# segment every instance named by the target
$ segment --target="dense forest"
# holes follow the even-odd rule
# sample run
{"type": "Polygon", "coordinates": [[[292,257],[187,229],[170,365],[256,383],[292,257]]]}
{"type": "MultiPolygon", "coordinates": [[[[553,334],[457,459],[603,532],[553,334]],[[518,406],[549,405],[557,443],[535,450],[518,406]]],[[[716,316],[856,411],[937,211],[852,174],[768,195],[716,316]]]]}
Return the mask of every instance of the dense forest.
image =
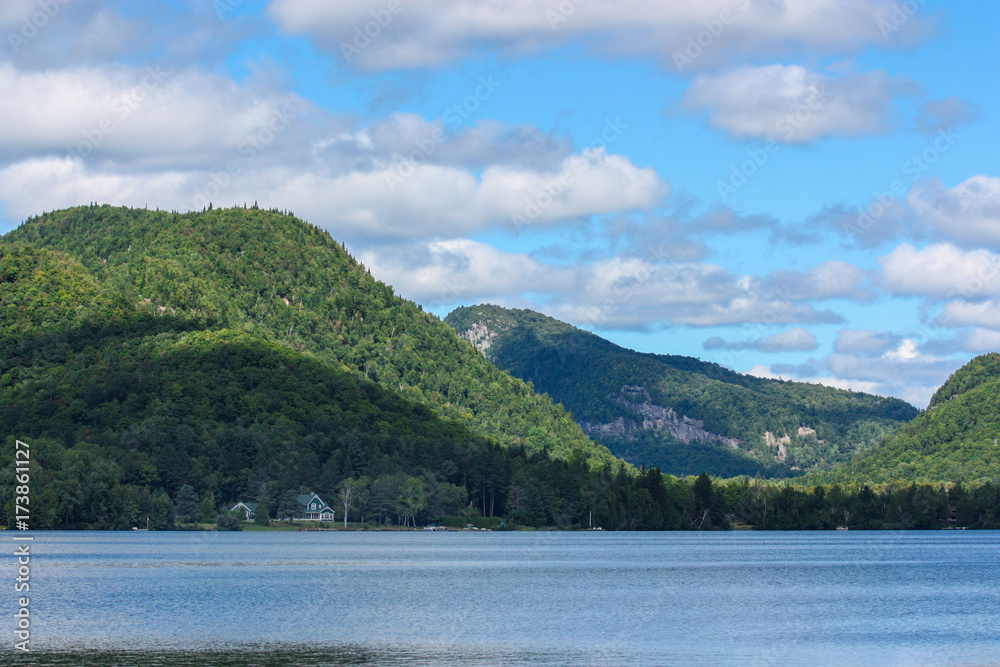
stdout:
{"type": "Polygon", "coordinates": [[[376,280],[327,233],[288,214],[242,207],[184,214],[105,206],[84,206],[32,218],[2,238],[6,245],[18,241],[63,253],[77,260],[119,305],[155,316],[174,316],[196,328],[241,329],[311,354],[378,384],[409,400],[424,403],[438,415],[464,423],[474,432],[504,445],[522,445],[532,453],[546,448],[555,458],[570,458],[580,451],[596,466],[617,461],[604,447],[595,446],[562,409],[536,394],[530,386],[491,365],[441,321],[393,293],[392,288],[376,280]]]}
{"type": "Polygon", "coordinates": [[[990,353],[975,358],[954,373],[932,398],[928,409],[911,422],[892,433],[878,447],[830,472],[812,476],[816,482],[862,482],[873,483],[902,480],[925,482],[946,480],[971,485],[1000,481],[1000,353],[990,353]]]}
{"type": "MultiPolygon", "coordinates": [[[[418,508],[424,517],[458,512],[477,494],[488,497],[487,514],[502,514],[510,475],[547,497],[546,479],[569,465],[581,469],[583,480],[616,461],[607,451],[593,444],[561,409],[490,364],[438,320],[391,293],[327,235],[285,214],[241,209],[186,215],[88,206],[31,220],[0,243],[0,390],[6,450],[13,461],[14,437],[31,442],[34,527],[125,528],[144,516],[165,527],[182,488],[199,498],[199,516],[210,515],[238,498],[275,502],[288,492],[315,491],[333,497],[341,480],[359,476],[407,487],[410,519],[418,508]]],[[[578,522],[582,506],[564,508],[561,501],[547,505],[546,523],[578,522]]],[[[4,511],[11,518],[13,485],[4,486],[4,511]]]]}
{"type": "MultiPolygon", "coordinates": [[[[30,220],[0,241],[0,417],[4,434],[2,455],[14,462],[15,437],[31,446],[31,527],[125,529],[145,523],[159,530],[190,522],[215,522],[238,500],[259,502],[276,518],[288,515],[295,494],[315,492],[339,509],[348,488],[353,496],[346,518],[372,525],[472,524],[496,528],[535,527],[628,529],[873,528],[997,527],[998,486],[979,477],[936,478],[969,484],[871,484],[858,473],[811,488],[789,482],[662,474],[658,466],[631,467],[588,439],[567,411],[529,384],[495,367],[449,327],[376,280],[327,234],[284,213],[242,208],[183,214],[94,206],[56,212],[30,220]]],[[[981,358],[943,387],[929,411],[899,433],[917,437],[923,419],[946,414],[959,433],[992,434],[975,401],[996,405],[996,355],[981,358]]],[[[696,373],[710,393],[733,385],[768,418],[802,424],[764,400],[789,384],[760,382],[692,359],[640,355],[675,373],[696,373]]],[[[793,386],[816,419],[851,411],[890,422],[904,416],[901,406],[859,395],[793,386]]],[[[0,507],[9,526],[14,518],[13,468],[0,469],[0,507]]],[[[611,345],[596,338],[568,348],[602,371],[614,365],[591,356],[586,345],[611,345]]],[[[692,471],[724,448],[691,442],[692,471]]],[[[643,367],[622,355],[620,373],[643,367]]],[[[561,357],[569,370],[577,363],[564,349],[561,357]]],[[[629,441],[640,448],[646,433],[629,441]]]]}
{"type": "Polygon", "coordinates": [[[790,477],[811,470],[828,469],[874,447],[889,432],[918,415],[917,409],[901,400],[804,383],[766,379],[740,374],[718,365],[689,357],[638,353],[537,312],[484,305],[457,309],[445,319],[460,335],[478,343],[490,360],[565,406],[594,438],[634,465],[657,466],[669,473],[687,475],[707,471],[716,476],[790,477]],[[665,410],[671,410],[678,425],[674,430],[652,426],[619,433],[600,425],[649,424],[665,410]]]}

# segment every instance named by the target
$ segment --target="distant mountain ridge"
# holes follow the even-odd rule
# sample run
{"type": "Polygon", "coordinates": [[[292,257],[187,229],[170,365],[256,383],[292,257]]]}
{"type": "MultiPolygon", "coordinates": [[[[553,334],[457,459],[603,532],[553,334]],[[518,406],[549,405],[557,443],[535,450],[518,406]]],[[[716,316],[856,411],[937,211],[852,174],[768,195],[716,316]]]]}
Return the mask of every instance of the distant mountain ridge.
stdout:
{"type": "Polygon", "coordinates": [[[917,409],[901,400],[802,383],[786,382],[739,374],[716,364],[689,357],[640,353],[622,348],[595,335],[536,312],[483,305],[456,309],[444,320],[496,365],[529,382],[568,408],[587,433],[633,464],[661,467],[666,473],[695,474],[704,470],[723,477],[744,474],[779,477],[833,467],[876,445],[887,433],[917,416],[917,409]]]}

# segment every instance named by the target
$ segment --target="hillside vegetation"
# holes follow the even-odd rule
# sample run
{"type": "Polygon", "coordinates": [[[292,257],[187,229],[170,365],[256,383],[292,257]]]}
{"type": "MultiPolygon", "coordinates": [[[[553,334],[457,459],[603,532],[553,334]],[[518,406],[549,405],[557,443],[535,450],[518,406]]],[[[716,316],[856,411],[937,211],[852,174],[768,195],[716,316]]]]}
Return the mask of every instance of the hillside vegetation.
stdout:
{"type": "Polygon", "coordinates": [[[917,416],[917,409],[901,400],[835,389],[818,385],[765,379],[737,373],[721,366],[689,357],[638,353],[536,312],[485,305],[457,309],[444,320],[484,352],[488,359],[563,404],[590,435],[633,464],[658,467],[671,474],[696,474],[703,471],[725,477],[740,475],[785,477],[816,469],[827,469],[873,447],[890,431],[917,416]]]}
{"type": "MultiPolygon", "coordinates": [[[[591,442],[564,410],[489,363],[445,325],[375,280],[326,234],[290,216],[272,212],[238,209],[181,215],[110,207],[81,207],[33,218],[0,241],[0,409],[9,461],[16,437],[32,446],[32,527],[127,528],[149,517],[154,527],[171,526],[176,504],[196,497],[200,505],[188,518],[214,519],[220,509],[238,499],[278,504],[290,493],[316,491],[334,503],[341,483],[354,478],[371,491],[371,498],[353,506],[398,519],[427,521],[450,514],[513,516],[530,525],[576,525],[605,511],[639,526],[627,494],[639,480],[604,449],[591,442]]],[[[0,500],[9,523],[13,516],[12,470],[7,468],[0,500]]]]}
{"type": "Polygon", "coordinates": [[[991,353],[977,357],[954,373],[932,398],[927,410],[911,422],[888,436],[882,444],[858,459],[816,479],[822,481],[860,481],[877,482],[903,480],[920,482],[945,481],[975,484],[1000,481],[1000,364],[1000,353],[991,353]]]}
{"type": "Polygon", "coordinates": [[[506,445],[523,445],[528,452],[546,450],[557,458],[570,459],[577,451],[599,466],[616,461],[605,449],[594,445],[562,410],[536,394],[525,383],[493,367],[435,317],[394,294],[392,288],[376,280],[327,233],[292,216],[274,212],[236,208],[186,214],[102,206],[61,210],[30,220],[3,238],[5,242],[21,241],[69,255],[80,263],[118,304],[155,316],[168,315],[197,323],[191,326],[241,329],[312,354],[325,361],[370,380],[411,401],[422,402],[439,415],[467,424],[472,431],[506,445]]]}

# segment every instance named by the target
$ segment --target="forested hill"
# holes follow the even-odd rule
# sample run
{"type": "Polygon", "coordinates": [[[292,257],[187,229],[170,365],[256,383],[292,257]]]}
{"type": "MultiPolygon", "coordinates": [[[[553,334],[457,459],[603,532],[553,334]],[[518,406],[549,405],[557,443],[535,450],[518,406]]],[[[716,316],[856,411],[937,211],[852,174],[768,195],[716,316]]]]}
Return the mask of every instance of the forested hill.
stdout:
{"type": "MultiPolygon", "coordinates": [[[[631,474],[605,449],[591,442],[563,409],[491,364],[448,327],[375,280],[327,234],[286,214],[233,208],[186,215],[106,207],[82,207],[33,218],[0,241],[0,416],[8,458],[12,461],[15,437],[31,446],[32,527],[127,528],[150,516],[153,527],[171,527],[174,500],[200,498],[197,515],[206,520],[237,499],[274,504],[290,494],[315,491],[334,502],[340,482],[349,478],[371,480],[367,510],[423,522],[469,510],[489,517],[505,515],[532,525],[578,526],[594,517],[608,516],[607,525],[645,525],[630,489],[653,478],[631,474]]],[[[1,471],[0,505],[9,523],[14,515],[12,468],[1,471]]]]}
{"type": "Polygon", "coordinates": [[[881,445],[858,459],[835,470],[816,477],[819,482],[869,481],[874,482],[905,480],[921,482],[949,481],[975,485],[987,481],[1000,482],[1000,360],[1000,353],[990,353],[974,359],[953,374],[933,396],[928,409],[911,422],[887,437],[881,445]]]}
{"type": "Polygon", "coordinates": [[[833,466],[873,447],[887,433],[917,416],[917,409],[901,400],[835,389],[818,385],[764,379],[742,374],[690,357],[638,353],[618,346],[595,335],[536,312],[484,305],[456,309],[445,320],[498,366],[527,381],[567,407],[590,435],[633,464],[655,465],[672,474],[696,474],[702,470],[725,477],[743,474],[779,477],[833,466]]]}
{"type": "Polygon", "coordinates": [[[472,432],[492,439],[501,444],[523,446],[528,452],[549,451],[554,457],[568,459],[579,454],[598,465],[616,461],[603,447],[595,446],[566,413],[518,379],[497,370],[441,322],[375,279],[325,232],[288,214],[239,208],[184,214],[94,205],[59,211],[33,218],[3,238],[6,243],[20,241],[61,252],[78,260],[111,295],[125,306],[154,315],[167,315],[197,323],[191,326],[236,328],[269,338],[371,380],[410,401],[422,402],[441,416],[467,425],[472,432]]]}

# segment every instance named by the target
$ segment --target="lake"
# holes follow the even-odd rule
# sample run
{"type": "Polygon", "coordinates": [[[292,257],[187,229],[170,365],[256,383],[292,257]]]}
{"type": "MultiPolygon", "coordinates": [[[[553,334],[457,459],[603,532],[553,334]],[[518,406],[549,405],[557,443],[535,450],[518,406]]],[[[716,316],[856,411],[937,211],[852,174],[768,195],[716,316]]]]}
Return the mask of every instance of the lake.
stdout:
{"type": "MultiPolygon", "coordinates": [[[[0,663],[24,665],[590,665],[943,665],[1000,665],[1000,531],[866,532],[773,533],[451,532],[35,532],[31,550],[31,655],[14,651],[12,630],[0,649],[0,663]]],[[[16,610],[14,557],[3,561],[3,603],[9,615],[16,610]]],[[[14,553],[13,534],[7,532],[8,553],[14,553]]]]}

